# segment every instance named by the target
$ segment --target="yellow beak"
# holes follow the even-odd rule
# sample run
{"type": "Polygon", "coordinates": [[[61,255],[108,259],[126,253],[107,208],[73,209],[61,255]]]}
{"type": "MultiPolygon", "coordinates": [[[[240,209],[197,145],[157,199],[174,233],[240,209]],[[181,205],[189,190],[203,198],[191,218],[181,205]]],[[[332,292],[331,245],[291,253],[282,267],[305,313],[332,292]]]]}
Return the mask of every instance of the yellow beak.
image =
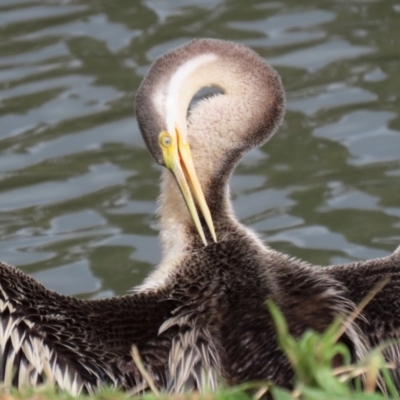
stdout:
{"type": "Polygon", "coordinates": [[[214,241],[217,241],[214,227],[210,212],[203,193],[201,186],[194,168],[192,157],[189,145],[187,141],[183,141],[177,128],[173,134],[166,131],[160,132],[159,141],[163,154],[164,161],[166,166],[173,174],[177,182],[186,204],[192,219],[204,244],[207,245],[206,239],[192,195],[192,191],[214,241]]]}

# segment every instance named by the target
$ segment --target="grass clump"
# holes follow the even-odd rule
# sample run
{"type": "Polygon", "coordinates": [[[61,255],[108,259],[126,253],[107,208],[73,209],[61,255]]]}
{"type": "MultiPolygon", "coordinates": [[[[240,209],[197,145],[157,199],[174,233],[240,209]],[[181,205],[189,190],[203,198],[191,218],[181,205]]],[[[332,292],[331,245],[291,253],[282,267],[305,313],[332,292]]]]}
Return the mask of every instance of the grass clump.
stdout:
{"type": "Polygon", "coordinates": [[[389,371],[389,367],[382,353],[383,346],[374,349],[362,359],[352,365],[350,351],[346,346],[338,341],[345,329],[346,323],[339,319],[334,321],[323,334],[308,330],[298,341],[290,335],[284,316],[272,302],[267,303],[277,328],[279,344],[291,363],[295,373],[294,390],[290,391],[271,385],[269,389],[274,399],[279,400],[299,399],[310,400],[324,399],[329,400],[365,399],[370,400],[399,399],[398,394],[389,371]],[[335,357],[341,357],[341,366],[336,368],[332,367],[335,357]]]}

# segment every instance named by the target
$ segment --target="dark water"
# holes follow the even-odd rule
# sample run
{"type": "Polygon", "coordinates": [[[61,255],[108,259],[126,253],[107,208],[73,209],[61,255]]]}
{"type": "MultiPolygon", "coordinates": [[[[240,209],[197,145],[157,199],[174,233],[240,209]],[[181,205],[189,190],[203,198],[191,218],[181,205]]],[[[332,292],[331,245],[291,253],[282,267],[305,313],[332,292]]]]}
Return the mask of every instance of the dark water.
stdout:
{"type": "Polygon", "coordinates": [[[235,210],[242,222],[256,230],[275,248],[313,263],[326,264],[383,256],[390,253],[400,242],[400,1],[307,1],[289,0],[276,2],[233,0],[184,1],[144,0],[92,1],[0,0],[0,258],[21,268],[55,290],[84,297],[99,297],[125,293],[131,287],[141,282],[158,260],[156,209],[159,170],[144,148],[132,111],[135,90],[151,62],[163,52],[194,37],[213,37],[238,41],[252,47],[275,66],[282,76],[288,100],[285,122],[276,137],[262,148],[251,153],[240,165],[231,183],[235,210]]]}

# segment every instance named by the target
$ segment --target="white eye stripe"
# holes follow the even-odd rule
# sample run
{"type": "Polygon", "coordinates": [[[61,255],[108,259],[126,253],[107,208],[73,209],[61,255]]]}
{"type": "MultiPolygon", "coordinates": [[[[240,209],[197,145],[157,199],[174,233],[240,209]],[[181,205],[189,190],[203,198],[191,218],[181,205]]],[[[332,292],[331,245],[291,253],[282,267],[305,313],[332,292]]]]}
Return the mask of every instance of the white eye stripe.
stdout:
{"type": "MultiPolygon", "coordinates": [[[[181,96],[184,89],[183,85],[188,81],[189,76],[195,72],[200,67],[215,60],[218,56],[212,53],[208,53],[190,59],[184,63],[174,72],[169,81],[158,86],[152,97],[153,103],[158,112],[159,116],[164,119],[165,118],[163,127],[166,131],[173,132],[175,131],[176,125],[182,117],[180,114],[183,110],[178,107],[181,100],[181,96]]],[[[186,109],[184,113],[184,119],[186,116],[186,109]]],[[[194,95],[197,90],[195,90],[193,94],[194,95]]]]}
{"type": "Polygon", "coordinates": [[[210,62],[216,59],[218,56],[212,53],[207,53],[209,54],[204,54],[191,59],[186,62],[176,70],[176,71],[172,76],[167,88],[166,97],[167,130],[172,132],[175,128],[175,124],[178,118],[177,111],[178,113],[177,106],[180,92],[183,84],[192,73],[201,66],[210,62]]]}

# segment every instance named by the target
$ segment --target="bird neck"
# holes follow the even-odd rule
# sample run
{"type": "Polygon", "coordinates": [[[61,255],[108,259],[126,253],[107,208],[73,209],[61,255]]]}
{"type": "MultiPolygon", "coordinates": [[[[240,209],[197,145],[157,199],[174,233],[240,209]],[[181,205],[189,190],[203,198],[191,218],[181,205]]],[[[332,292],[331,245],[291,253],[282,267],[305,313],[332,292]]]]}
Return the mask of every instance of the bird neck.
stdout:
{"type": "MultiPolygon", "coordinates": [[[[187,253],[195,251],[204,247],[200,237],[197,232],[178,187],[172,174],[169,170],[164,169],[161,178],[161,193],[159,199],[159,207],[158,211],[160,231],[159,236],[162,249],[162,264],[178,258],[187,253]]],[[[217,189],[219,190],[214,192],[210,181],[209,184],[203,184],[206,200],[209,205],[214,224],[218,241],[227,239],[229,232],[233,230],[239,223],[234,216],[231,204],[229,198],[229,188],[226,183],[217,189]]],[[[201,220],[206,237],[209,244],[213,242],[205,221],[201,220]]]]}
{"type": "MultiPolygon", "coordinates": [[[[284,107],[284,94],[279,76],[264,60],[251,50],[242,46],[214,40],[199,40],[170,52],[154,64],[138,96],[138,119],[141,124],[141,129],[150,149],[158,162],[164,164],[164,159],[160,155],[159,145],[153,132],[160,132],[150,122],[158,123],[163,120],[162,128],[172,132],[178,127],[181,136],[190,146],[194,166],[214,223],[218,242],[233,231],[240,224],[234,217],[229,198],[228,180],[237,163],[246,152],[263,143],[275,132],[282,118],[284,107]],[[199,88],[214,86],[220,88],[224,94],[201,100],[188,112],[188,105],[199,88]],[[148,109],[152,110],[152,118],[146,118],[148,109]]],[[[170,171],[164,170],[162,176],[159,217],[160,216],[160,237],[163,250],[163,260],[175,258],[189,251],[204,247],[192,221],[177,184],[170,171]]],[[[212,243],[208,228],[203,224],[208,243],[212,243]]]]}

